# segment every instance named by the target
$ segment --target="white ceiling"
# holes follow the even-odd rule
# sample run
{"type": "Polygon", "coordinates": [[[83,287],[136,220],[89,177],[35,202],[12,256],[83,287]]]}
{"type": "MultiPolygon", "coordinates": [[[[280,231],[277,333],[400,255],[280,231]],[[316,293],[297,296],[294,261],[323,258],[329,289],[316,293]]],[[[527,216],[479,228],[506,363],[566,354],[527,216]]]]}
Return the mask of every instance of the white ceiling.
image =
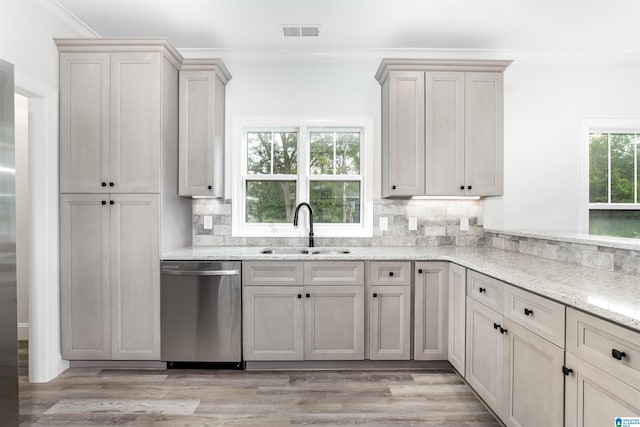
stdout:
{"type": "Polygon", "coordinates": [[[439,49],[612,50],[640,50],[640,0],[320,0],[57,0],[102,37],[167,37],[177,48],[227,49],[232,50],[291,49],[328,52],[341,50],[410,49],[439,49]],[[280,27],[284,24],[320,24],[320,37],[284,38],[280,27]]]}

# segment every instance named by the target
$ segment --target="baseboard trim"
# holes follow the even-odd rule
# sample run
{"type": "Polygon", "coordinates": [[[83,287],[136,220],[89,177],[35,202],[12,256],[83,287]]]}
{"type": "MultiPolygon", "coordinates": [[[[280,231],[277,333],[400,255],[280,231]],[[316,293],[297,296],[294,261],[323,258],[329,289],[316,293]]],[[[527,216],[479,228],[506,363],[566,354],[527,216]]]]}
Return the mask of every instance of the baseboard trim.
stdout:
{"type": "Polygon", "coordinates": [[[446,370],[448,371],[453,369],[448,361],[388,361],[365,360],[361,361],[246,361],[246,370],[404,370],[408,369],[423,370],[446,370]]]}
{"type": "Polygon", "coordinates": [[[136,368],[138,369],[143,368],[166,369],[166,362],[156,361],[122,361],[100,360],[73,360],[69,361],[69,368],[136,368]]]}

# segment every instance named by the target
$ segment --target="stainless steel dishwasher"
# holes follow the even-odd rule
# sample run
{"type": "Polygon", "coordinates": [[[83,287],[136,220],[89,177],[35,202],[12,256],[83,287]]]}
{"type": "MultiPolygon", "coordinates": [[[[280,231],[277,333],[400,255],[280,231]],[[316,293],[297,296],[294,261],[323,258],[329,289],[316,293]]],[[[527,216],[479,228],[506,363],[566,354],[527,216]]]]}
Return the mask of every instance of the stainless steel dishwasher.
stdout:
{"type": "Polygon", "coordinates": [[[161,266],[161,360],[168,362],[168,367],[181,367],[186,363],[203,363],[232,364],[237,368],[242,368],[241,341],[241,263],[237,261],[214,262],[204,261],[162,261],[161,266]]]}

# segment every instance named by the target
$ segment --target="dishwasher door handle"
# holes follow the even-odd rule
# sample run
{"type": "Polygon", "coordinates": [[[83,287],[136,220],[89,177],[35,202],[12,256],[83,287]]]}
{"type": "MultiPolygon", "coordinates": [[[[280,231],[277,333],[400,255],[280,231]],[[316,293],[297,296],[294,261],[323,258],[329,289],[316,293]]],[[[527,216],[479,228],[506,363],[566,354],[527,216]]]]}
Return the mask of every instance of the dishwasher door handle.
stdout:
{"type": "Polygon", "coordinates": [[[240,270],[215,270],[209,271],[187,270],[161,270],[161,274],[175,275],[180,276],[235,276],[240,274],[240,270]]]}

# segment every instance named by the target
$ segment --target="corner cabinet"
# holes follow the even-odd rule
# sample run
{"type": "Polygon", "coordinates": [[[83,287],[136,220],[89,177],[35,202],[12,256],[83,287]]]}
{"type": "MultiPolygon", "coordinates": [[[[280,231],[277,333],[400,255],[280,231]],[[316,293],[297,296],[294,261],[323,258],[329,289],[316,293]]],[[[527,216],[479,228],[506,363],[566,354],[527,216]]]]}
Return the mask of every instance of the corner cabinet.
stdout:
{"type": "Polygon", "coordinates": [[[512,61],[414,60],[383,59],[376,75],[382,89],[382,197],[441,196],[493,196],[503,194],[503,71],[512,61]]]}
{"type": "Polygon", "coordinates": [[[179,196],[194,197],[192,196],[219,198],[224,197],[224,147],[225,125],[225,87],[231,76],[223,62],[217,59],[186,59],[181,66],[179,78],[179,196]]]}
{"type": "Polygon", "coordinates": [[[178,139],[178,72],[183,58],[165,39],[56,39],[60,62],[60,241],[61,347],[63,360],[160,360],[160,296],[159,253],[190,244],[191,206],[189,201],[178,197],[177,173],[178,139]]]}

